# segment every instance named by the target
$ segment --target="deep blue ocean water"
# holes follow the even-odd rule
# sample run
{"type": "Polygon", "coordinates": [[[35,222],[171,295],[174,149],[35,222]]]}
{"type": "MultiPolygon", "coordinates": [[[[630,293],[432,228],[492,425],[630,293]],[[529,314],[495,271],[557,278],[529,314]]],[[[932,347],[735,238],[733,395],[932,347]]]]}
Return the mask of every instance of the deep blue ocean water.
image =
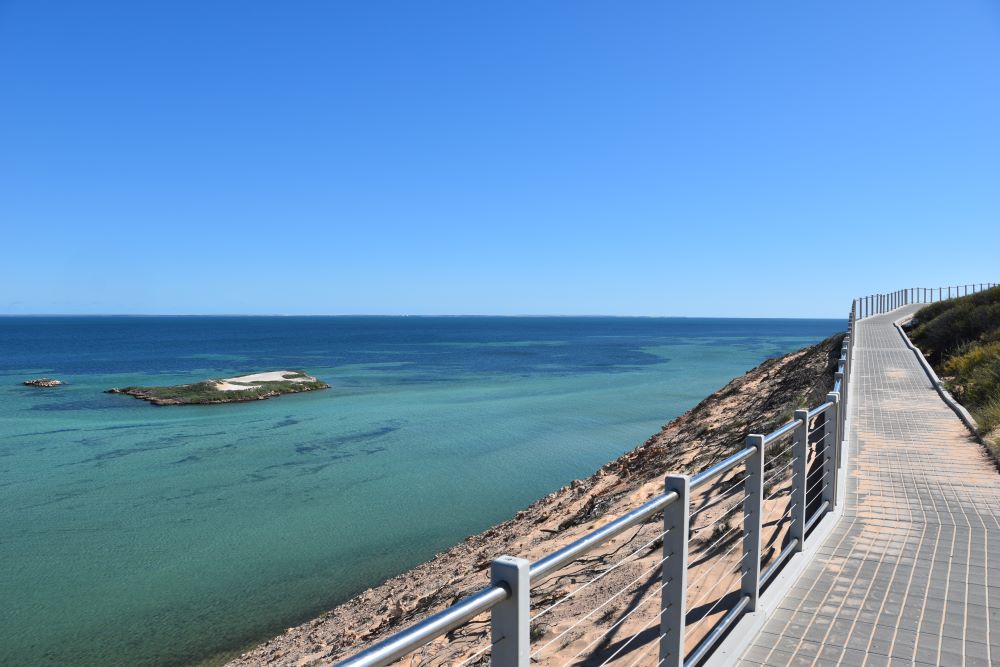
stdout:
{"type": "Polygon", "coordinates": [[[302,621],[511,515],[523,506],[629,450],[724,383],[768,358],[811,344],[846,327],[838,320],[753,320],[653,318],[319,317],[0,317],[0,665],[179,665],[219,657],[302,621]],[[272,369],[303,369],[331,383],[330,390],[242,404],[160,407],[102,390],[134,384],[170,384],[272,369]],[[48,375],[67,381],[63,388],[43,389],[20,386],[21,380],[48,375]]]}

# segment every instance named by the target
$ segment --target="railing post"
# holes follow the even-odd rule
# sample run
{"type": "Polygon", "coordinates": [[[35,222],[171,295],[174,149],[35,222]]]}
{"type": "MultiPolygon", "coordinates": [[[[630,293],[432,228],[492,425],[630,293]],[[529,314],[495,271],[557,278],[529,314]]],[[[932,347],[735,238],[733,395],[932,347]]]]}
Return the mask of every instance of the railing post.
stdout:
{"type": "Polygon", "coordinates": [[[829,401],[831,396],[837,396],[837,426],[836,455],[837,470],[840,470],[841,456],[841,442],[844,438],[844,430],[847,414],[847,373],[834,373],[834,380],[840,380],[840,394],[833,391],[826,395],[826,400],[829,401]]]}
{"type": "Polygon", "coordinates": [[[491,636],[492,650],[490,663],[492,667],[528,667],[530,660],[530,562],[524,559],[507,556],[499,556],[491,562],[491,584],[502,585],[510,591],[510,597],[491,609],[491,636]]]}
{"type": "MultiPolygon", "coordinates": [[[[848,382],[850,375],[850,353],[849,348],[845,345],[842,349],[843,370],[840,374],[840,394],[841,404],[846,406],[848,397],[848,382]]],[[[841,430],[841,434],[846,433],[846,410],[841,410],[839,414],[838,424],[841,430]]],[[[841,464],[840,448],[837,449],[837,467],[840,468],[841,464]]]]}
{"type": "Polygon", "coordinates": [[[794,418],[801,423],[794,430],[793,451],[794,460],[793,467],[793,476],[794,482],[790,502],[792,506],[791,513],[791,524],[789,530],[789,537],[799,541],[794,551],[802,551],[805,539],[807,466],[808,452],[808,409],[795,410],[794,418]]]}
{"type": "Polygon", "coordinates": [[[746,461],[745,499],[743,508],[744,520],[743,561],[748,561],[742,564],[742,594],[750,597],[746,609],[749,612],[755,611],[759,593],[763,495],[764,435],[752,434],[747,436],[746,445],[756,450],[746,461]]]}
{"type": "MultiPolygon", "coordinates": [[[[833,420],[827,419],[827,425],[832,425],[832,434],[826,438],[824,450],[826,454],[825,466],[829,463],[833,464],[830,468],[830,474],[828,478],[829,484],[822,497],[830,502],[829,508],[831,511],[838,502],[837,487],[841,461],[841,441],[842,437],[841,426],[841,416],[842,412],[841,393],[831,392],[827,394],[826,400],[834,402],[834,407],[830,409],[833,413],[833,420]],[[833,457],[829,456],[832,447],[833,457]]],[[[841,390],[844,386],[844,373],[836,373],[841,381],[841,390]]]]}
{"type": "Polygon", "coordinates": [[[661,573],[661,609],[659,651],[660,664],[672,667],[683,667],[685,654],[684,649],[687,596],[688,548],[689,533],[690,479],[687,475],[670,474],[665,479],[665,493],[677,492],[679,498],[664,509],[663,563],[661,573]]]}

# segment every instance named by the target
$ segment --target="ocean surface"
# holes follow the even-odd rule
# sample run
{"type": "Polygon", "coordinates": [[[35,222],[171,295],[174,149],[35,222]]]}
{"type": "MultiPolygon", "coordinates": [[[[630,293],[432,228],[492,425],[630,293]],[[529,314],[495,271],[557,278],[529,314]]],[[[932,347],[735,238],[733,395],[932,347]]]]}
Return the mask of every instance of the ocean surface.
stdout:
{"type": "Polygon", "coordinates": [[[663,424],[764,359],[811,344],[846,327],[839,320],[755,320],[647,318],[323,317],[0,317],[0,665],[180,665],[216,660],[309,618],[485,528],[641,443],[663,424]],[[331,383],[333,389],[242,404],[160,407],[102,390],[135,384],[172,384],[272,369],[303,369],[331,383]],[[21,380],[54,376],[68,383],[52,390],[20,386],[21,380]]]}

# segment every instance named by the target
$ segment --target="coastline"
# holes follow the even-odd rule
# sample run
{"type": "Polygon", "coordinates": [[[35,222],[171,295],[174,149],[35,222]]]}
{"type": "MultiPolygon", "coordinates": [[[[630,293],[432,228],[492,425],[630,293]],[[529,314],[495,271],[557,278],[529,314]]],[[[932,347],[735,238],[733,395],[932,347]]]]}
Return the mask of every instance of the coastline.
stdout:
{"type": "MultiPolygon", "coordinates": [[[[725,457],[741,444],[748,433],[766,431],[789,418],[792,410],[821,396],[829,389],[842,335],[834,336],[820,343],[765,362],[738,377],[665,426],[643,444],[606,465],[588,478],[577,480],[535,502],[506,521],[467,538],[428,561],[363,592],[310,621],[291,628],[226,663],[230,667],[257,665],[297,665],[303,667],[336,661],[382,639],[459,600],[487,583],[490,559],[506,553],[532,559],[553,550],[660,492],[663,474],[669,471],[695,472],[725,457]]],[[[447,664],[474,655],[484,636],[483,624],[470,625],[432,643],[400,664],[447,664]]],[[[577,578],[557,575],[533,592],[542,601],[559,597],[577,578]]],[[[608,598],[599,587],[564,608],[566,614],[592,609],[596,600],[608,598]]],[[[557,618],[540,628],[542,644],[562,629],[557,618]]],[[[572,641],[585,644],[594,629],[583,627],[576,638],[561,648],[574,649],[572,641]]],[[[628,540],[607,545],[613,551],[624,547],[628,540]]],[[[768,542],[774,544],[782,536],[777,530],[768,542]]]]}

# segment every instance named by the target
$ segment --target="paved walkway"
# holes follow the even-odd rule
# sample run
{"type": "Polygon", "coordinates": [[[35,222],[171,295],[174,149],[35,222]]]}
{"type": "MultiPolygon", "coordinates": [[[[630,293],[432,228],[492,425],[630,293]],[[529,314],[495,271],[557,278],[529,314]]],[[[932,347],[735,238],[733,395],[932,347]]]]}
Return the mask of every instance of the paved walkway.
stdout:
{"type": "Polygon", "coordinates": [[[738,664],[748,667],[759,665],[935,665],[948,666],[1000,664],[1000,476],[990,460],[934,390],[911,351],[907,349],[891,322],[919,308],[911,306],[858,322],[854,353],[852,419],[845,513],[837,527],[738,664]]]}

